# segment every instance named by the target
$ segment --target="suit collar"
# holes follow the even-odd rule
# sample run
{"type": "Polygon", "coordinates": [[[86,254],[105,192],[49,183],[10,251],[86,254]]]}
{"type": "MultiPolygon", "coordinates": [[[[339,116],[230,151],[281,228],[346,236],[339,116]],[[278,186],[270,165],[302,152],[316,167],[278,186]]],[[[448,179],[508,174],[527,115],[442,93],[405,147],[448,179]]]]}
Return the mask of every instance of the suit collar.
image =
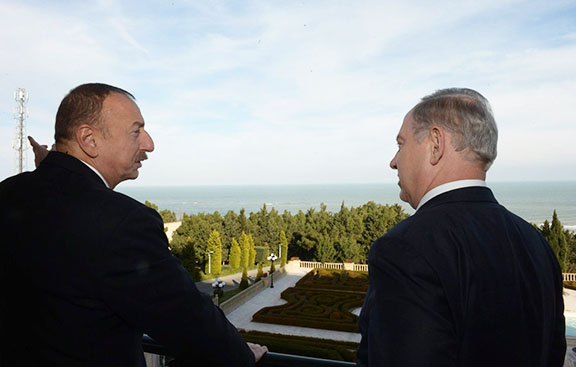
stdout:
{"type": "Polygon", "coordinates": [[[489,202],[498,203],[491,190],[487,187],[469,187],[461,188],[445,192],[433,198],[424,204],[418,211],[418,212],[427,210],[446,203],[455,202],[489,202]]]}
{"type": "Polygon", "coordinates": [[[432,189],[425,194],[420,201],[416,210],[417,211],[427,202],[437,196],[443,193],[457,189],[462,188],[475,186],[486,187],[486,183],[484,180],[476,179],[463,179],[465,180],[460,180],[448,182],[444,184],[437,186],[432,189]]]}
{"type": "Polygon", "coordinates": [[[90,167],[88,165],[77,158],[68,154],[52,151],[47,156],[41,163],[39,168],[45,165],[48,166],[57,166],[62,168],[82,175],[89,179],[91,183],[100,186],[107,188],[106,184],[98,174],[90,167]]]}

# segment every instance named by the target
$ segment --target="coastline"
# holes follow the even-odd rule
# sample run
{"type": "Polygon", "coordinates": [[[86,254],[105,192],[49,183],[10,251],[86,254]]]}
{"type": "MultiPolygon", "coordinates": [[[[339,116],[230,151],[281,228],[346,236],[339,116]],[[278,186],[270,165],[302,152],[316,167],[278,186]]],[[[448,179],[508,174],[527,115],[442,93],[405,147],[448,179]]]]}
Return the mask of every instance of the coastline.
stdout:
{"type": "MultiPolygon", "coordinates": [[[[400,201],[398,186],[394,183],[382,183],[380,184],[340,184],[290,185],[216,185],[164,186],[119,186],[118,190],[142,202],[147,200],[157,205],[160,210],[167,209],[173,211],[180,219],[183,214],[213,213],[217,211],[222,215],[231,210],[238,214],[242,208],[247,213],[260,211],[265,204],[268,211],[273,209],[281,213],[288,211],[295,215],[300,209],[304,212],[310,209],[320,210],[322,204],[326,205],[326,210],[334,213],[339,211],[342,204],[349,208],[363,205],[370,201],[380,204],[400,205],[406,213],[413,214],[414,210],[407,204],[400,201]]],[[[555,209],[559,218],[566,229],[576,232],[576,180],[566,182],[522,182],[488,183],[498,201],[509,210],[531,223],[540,225],[546,220],[551,221],[555,209]]]]}

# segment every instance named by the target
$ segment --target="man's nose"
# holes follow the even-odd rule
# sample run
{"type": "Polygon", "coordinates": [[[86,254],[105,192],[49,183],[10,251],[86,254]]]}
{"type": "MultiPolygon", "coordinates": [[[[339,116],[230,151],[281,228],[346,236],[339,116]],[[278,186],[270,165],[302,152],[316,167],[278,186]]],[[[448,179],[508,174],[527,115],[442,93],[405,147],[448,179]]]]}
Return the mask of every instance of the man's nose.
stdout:
{"type": "Polygon", "coordinates": [[[397,153],[396,153],[392,160],[390,162],[390,164],[389,164],[392,169],[397,170],[397,153]]]}
{"type": "Polygon", "coordinates": [[[154,143],[151,137],[147,131],[143,129],[144,134],[142,134],[142,140],[140,145],[140,149],[146,152],[152,152],[154,149],[154,143]]]}

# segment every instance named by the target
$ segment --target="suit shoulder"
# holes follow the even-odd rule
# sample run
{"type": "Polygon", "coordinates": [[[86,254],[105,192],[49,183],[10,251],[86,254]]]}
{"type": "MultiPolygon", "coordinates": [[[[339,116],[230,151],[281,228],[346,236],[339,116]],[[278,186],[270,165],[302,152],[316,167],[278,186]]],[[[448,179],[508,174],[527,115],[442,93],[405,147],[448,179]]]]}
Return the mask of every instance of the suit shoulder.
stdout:
{"type": "Polygon", "coordinates": [[[122,193],[105,188],[93,189],[91,194],[95,203],[98,203],[102,210],[111,213],[115,213],[115,216],[119,218],[135,212],[140,212],[143,214],[160,218],[160,217],[156,210],[152,209],[135,199],[122,193]]]}

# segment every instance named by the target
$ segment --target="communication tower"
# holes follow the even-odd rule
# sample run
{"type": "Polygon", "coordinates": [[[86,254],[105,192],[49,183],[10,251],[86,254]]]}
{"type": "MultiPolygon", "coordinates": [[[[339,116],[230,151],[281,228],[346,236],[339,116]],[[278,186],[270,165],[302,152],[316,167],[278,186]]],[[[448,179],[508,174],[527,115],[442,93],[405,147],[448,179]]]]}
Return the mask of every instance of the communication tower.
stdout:
{"type": "Polygon", "coordinates": [[[24,88],[19,88],[14,94],[17,105],[15,109],[15,118],[18,123],[16,129],[16,135],[13,146],[17,151],[17,161],[18,173],[21,173],[25,167],[26,161],[27,144],[25,138],[26,137],[24,121],[28,118],[28,113],[26,108],[26,104],[28,101],[28,93],[24,88]]]}

